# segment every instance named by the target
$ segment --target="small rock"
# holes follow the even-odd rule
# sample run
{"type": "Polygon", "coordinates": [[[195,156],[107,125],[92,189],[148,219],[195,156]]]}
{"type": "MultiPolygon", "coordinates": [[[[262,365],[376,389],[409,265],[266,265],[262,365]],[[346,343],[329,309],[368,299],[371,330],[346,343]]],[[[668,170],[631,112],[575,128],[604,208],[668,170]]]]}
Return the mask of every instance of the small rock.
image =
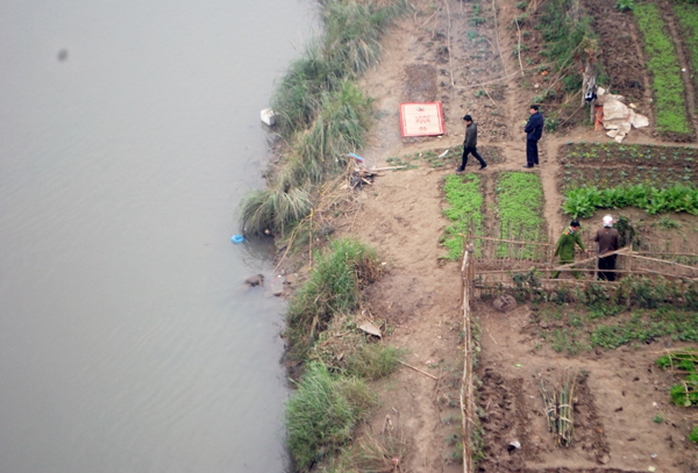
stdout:
{"type": "Polygon", "coordinates": [[[247,278],[244,282],[245,284],[251,287],[259,286],[263,286],[264,277],[262,274],[258,274],[247,278]]]}
{"type": "Polygon", "coordinates": [[[517,307],[517,303],[515,298],[509,294],[504,294],[494,299],[493,304],[495,309],[501,312],[507,312],[512,310],[517,307]]]}
{"type": "Polygon", "coordinates": [[[284,285],[286,278],[282,275],[277,275],[277,277],[272,278],[269,282],[269,286],[271,291],[274,296],[281,296],[284,291],[284,285]]]}

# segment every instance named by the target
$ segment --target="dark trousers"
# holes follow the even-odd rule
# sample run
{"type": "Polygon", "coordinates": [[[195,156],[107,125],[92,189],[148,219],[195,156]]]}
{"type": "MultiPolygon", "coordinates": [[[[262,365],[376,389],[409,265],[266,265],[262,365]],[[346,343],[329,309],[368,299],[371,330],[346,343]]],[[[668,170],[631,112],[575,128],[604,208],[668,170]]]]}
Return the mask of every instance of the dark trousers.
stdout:
{"type": "Polygon", "coordinates": [[[526,144],[526,149],[527,165],[530,166],[537,165],[539,164],[537,140],[531,140],[527,139],[526,144]]]}
{"type": "Polygon", "coordinates": [[[472,154],[479,162],[481,166],[486,166],[485,162],[478,152],[477,153],[476,147],[466,147],[463,151],[461,168],[463,169],[466,167],[468,159],[468,154],[472,154]]]}
{"type": "Polygon", "coordinates": [[[615,270],[616,266],[616,259],[617,255],[611,255],[611,256],[599,258],[598,261],[598,270],[599,268],[598,277],[599,280],[614,281],[616,280],[616,273],[611,271],[604,271],[607,270],[615,270]]]}

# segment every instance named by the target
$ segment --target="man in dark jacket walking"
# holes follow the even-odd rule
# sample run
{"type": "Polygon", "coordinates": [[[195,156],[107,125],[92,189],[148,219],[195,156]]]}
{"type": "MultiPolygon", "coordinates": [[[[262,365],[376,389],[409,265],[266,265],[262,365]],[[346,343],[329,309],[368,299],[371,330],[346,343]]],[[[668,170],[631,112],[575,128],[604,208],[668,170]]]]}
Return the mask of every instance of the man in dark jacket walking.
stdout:
{"type": "Polygon", "coordinates": [[[544,124],[544,119],[542,115],[539,111],[539,106],[534,104],[529,107],[530,116],[524,130],[527,134],[526,149],[527,164],[523,167],[531,168],[539,164],[538,151],[538,142],[541,137],[544,124]]]}
{"type": "Polygon", "coordinates": [[[471,115],[465,115],[463,119],[466,125],[463,147],[462,163],[456,170],[456,172],[463,172],[467,164],[468,158],[468,154],[471,154],[479,161],[480,165],[479,171],[488,166],[476,149],[477,143],[477,126],[473,121],[471,115]]]}

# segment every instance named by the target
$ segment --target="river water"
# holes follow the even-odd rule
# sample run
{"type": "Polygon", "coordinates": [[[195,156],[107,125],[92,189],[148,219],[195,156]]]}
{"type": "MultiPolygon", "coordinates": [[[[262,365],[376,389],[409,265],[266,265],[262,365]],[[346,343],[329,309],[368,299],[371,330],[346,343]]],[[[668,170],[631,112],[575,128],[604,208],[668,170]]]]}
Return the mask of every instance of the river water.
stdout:
{"type": "Polygon", "coordinates": [[[247,190],[264,185],[259,177],[267,159],[267,132],[259,122],[259,110],[267,106],[274,82],[309,41],[315,20],[313,0],[59,0],[3,0],[0,9],[0,472],[282,472],[286,466],[282,423],[283,403],[288,394],[283,368],[278,364],[284,346],[278,337],[284,306],[265,289],[242,289],[242,281],[251,274],[272,272],[264,249],[231,243],[230,237],[241,230],[234,210],[247,190]]]}

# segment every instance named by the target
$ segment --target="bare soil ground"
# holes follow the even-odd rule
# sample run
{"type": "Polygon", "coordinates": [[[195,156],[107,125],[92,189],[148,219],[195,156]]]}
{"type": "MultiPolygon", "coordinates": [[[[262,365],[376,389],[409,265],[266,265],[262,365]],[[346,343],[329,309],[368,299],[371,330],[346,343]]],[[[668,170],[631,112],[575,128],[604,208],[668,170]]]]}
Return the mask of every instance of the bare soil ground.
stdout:
{"type": "MultiPolygon", "coordinates": [[[[480,301],[472,308],[480,324],[479,399],[485,436],[484,459],[478,463],[481,472],[577,472],[656,471],[698,471],[697,449],[684,438],[693,420],[691,412],[670,405],[666,388],[672,384],[671,375],[657,369],[654,362],[664,344],[564,356],[541,343],[528,304],[506,314],[495,312],[490,305],[480,301]],[[575,404],[576,443],[570,449],[556,446],[546,427],[536,376],[540,374],[553,380],[568,366],[588,372],[580,386],[575,404]],[[522,448],[509,451],[507,445],[518,440],[522,448]],[[652,419],[661,413],[664,420],[659,424],[652,419]]],[[[388,275],[368,290],[368,309],[376,320],[385,320],[392,330],[386,342],[407,350],[403,361],[436,377],[437,381],[407,366],[376,387],[384,402],[365,433],[378,432],[390,421],[408,439],[410,453],[400,466],[400,472],[462,472],[456,443],[461,430],[458,393],[462,371],[462,319],[458,265],[439,258],[446,252],[438,243],[445,225],[441,187],[445,175],[455,170],[461,157],[455,155],[449,165],[437,170],[424,163],[415,169],[385,173],[356,193],[357,212],[336,221],[337,234],[350,234],[379,249],[389,268],[388,275]]],[[[528,106],[543,84],[538,70],[511,53],[519,38],[511,20],[521,12],[513,0],[473,3],[450,0],[435,2],[413,1],[418,10],[391,30],[384,43],[383,62],[365,77],[364,88],[375,98],[379,116],[368,146],[362,153],[369,165],[386,166],[389,157],[457,146],[463,139],[462,115],[469,112],[478,124],[480,152],[496,147],[503,157],[481,173],[521,169],[525,161],[524,121],[528,118],[528,106]],[[400,138],[398,104],[407,101],[442,101],[447,133],[439,138],[400,138]],[[476,25],[472,18],[485,19],[476,25]]],[[[614,89],[634,99],[640,113],[651,115],[648,77],[637,58],[642,53],[635,28],[613,10],[611,1],[589,0],[585,1],[600,18],[595,26],[603,41],[604,58],[614,89]]],[[[559,147],[569,141],[609,141],[602,133],[575,126],[558,135],[545,133],[540,145],[542,165],[534,170],[542,179],[546,202],[545,217],[552,231],[563,231],[568,219],[560,212],[562,166],[557,159],[559,147]]],[[[626,143],[653,143],[653,132],[632,130],[626,143]]],[[[695,219],[681,216],[687,236],[695,246],[695,219]]],[[[531,45],[532,65],[541,63],[531,45]]]]}

